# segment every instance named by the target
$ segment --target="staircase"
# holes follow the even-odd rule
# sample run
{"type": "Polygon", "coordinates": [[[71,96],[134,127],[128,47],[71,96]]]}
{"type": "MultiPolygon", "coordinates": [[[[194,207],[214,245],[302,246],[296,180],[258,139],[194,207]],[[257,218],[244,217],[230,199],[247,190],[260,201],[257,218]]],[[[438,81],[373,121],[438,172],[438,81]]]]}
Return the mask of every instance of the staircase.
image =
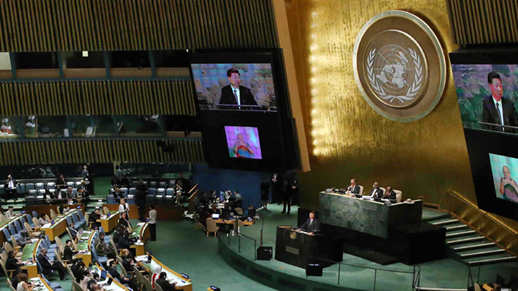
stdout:
{"type": "Polygon", "coordinates": [[[434,225],[440,226],[446,229],[446,244],[451,254],[456,258],[470,266],[474,266],[492,264],[504,262],[518,261],[518,258],[506,252],[506,251],[476,232],[467,225],[457,219],[452,217],[448,214],[444,213],[444,214],[431,218],[425,219],[425,221],[434,225]]]}

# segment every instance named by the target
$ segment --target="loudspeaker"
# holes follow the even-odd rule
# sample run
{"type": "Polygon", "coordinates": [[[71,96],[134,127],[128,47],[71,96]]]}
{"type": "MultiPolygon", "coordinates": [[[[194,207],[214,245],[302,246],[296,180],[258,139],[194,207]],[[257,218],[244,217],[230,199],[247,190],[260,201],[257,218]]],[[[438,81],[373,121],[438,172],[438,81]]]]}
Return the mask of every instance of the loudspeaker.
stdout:
{"type": "Polygon", "coordinates": [[[266,247],[262,246],[264,247],[259,247],[257,250],[257,259],[260,260],[271,260],[273,255],[273,248],[271,247],[266,247]]]}
{"type": "Polygon", "coordinates": [[[306,276],[322,276],[323,272],[323,269],[321,265],[319,264],[307,264],[306,267],[306,276]]]}

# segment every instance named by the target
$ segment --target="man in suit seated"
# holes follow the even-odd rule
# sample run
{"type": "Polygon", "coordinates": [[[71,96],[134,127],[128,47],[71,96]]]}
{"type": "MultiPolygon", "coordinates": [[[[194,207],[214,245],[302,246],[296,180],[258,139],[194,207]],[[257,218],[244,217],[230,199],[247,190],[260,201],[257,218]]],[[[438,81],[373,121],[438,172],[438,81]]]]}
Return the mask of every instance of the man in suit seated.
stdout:
{"type": "Polygon", "coordinates": [[[397,202],[396,194],[394,190],[393,190],[391,186],[386,186],[386,190],[383,196],[383,199],[388,199],[390,202],[395,203],[397,202]]]}
{"type": "Polygon", "coordinates": [[[240,74],[238,70],[234,68],[232,68],[227,71],[227,76],[230,83],[229,85],[223,87],[221,91],[221,95],[219,103],[221,105],[238,105],[231,108],[238,108],[242,105],[257,105],[257,103],[249,88],[240,85],[240,74]]]}
{"type": "Polygon", "coordinates": [[[91,225],[92,229],[98,229],[101,225],[101,223],[96,220],[99,220],[101,217],[100,210],[101,209],[97,208],[89,215],[89,219],[88,223],[91,225]]]}
{"type": "Polygon", "coordinates": [[[356,184],[356,182],[355,178],[353,178],[350,180],[350,184],[347,189],[347,193],[353,194],[356,195],[360,194],[360,186],[356,184]]]}
{"type": "Polygon", "coordinates": [[[156,284],[160,285],[163,291],[173,291],[177,289],[175,289],[175,285],[174,283],[172,284],[167,281],[167,275],[165,272],[161,272],[158,279],[156,280],[156,284]]]}
{"type": "Polygon", "coordinates": [[[104,232],[100,232],[95,242],[95,249],[98,256],[111,256],[111,255],[115,256],[115,251],[111,245],[105,242],[105,234],[104,232]]]}
{"type": "Polygon", "coordinates": [[[47,255],[47,249],[43,248],[42,248],[39,255],[38,254],[37,259],[42,268],[42,272],[43,272],[47,275],[51,272],[49,271],[55,270],[59,272],[59,274],[60,280],[64,280],[65,274],[66,274],[66,270],[64,266],[58,261],[51,262],[48,258],[47,255]]]}
{"type": "Polygon", "coordinates": [[[313,235],[314,234],[320,231],[320,224],[318,220],[318,219],[315,218],[315,212],[313,211],[312,210],[309,214],[309,216],[305,223],[300,227],[300,229],[313,235]]]}
{"type": "Polygon", "coordinates": [[[63,260],[69,262],[70,262],[73,260],[73,256],[74,256],[76,252],[73,249],[72,241],[70,239],[66,241],[66,244],[64,248],[63,255],[63,260]]]}
{"type": "Polygon", "coordinates": [[[117,269],[116,259],[111,259],[109,260],[108,261],[108,266],[107,270],[110,275],[121,283],[130,287],[134,290],[138,290],[138,286],[133,281],[130,277],[125,276],[121,276],[117,269]]]}
{"type": "Polygon", "coordinates": [[[379,189],[379,185],[377,181],[376,180],[373,184],[373,188],[370,194],[370,197],[373,199],[381,199],[383,196],[383,191],[380,187],[379,189]]]}
{"type": "Polygon", "coordinates": [[[495,125],[482,124],[483,128],[496,131],[515,132],[517,131],[511,128],[505,127],[506,125],[513,126],[518,126],[518,117],[513,102],[508,98],[503,98],[503,89],[501,77],[497,72],[492,71],[488,75],[488,82],[491,92],[491,96],[487,96],[483,101],[482,116],[482,122],[490,123],[495,125]]]}

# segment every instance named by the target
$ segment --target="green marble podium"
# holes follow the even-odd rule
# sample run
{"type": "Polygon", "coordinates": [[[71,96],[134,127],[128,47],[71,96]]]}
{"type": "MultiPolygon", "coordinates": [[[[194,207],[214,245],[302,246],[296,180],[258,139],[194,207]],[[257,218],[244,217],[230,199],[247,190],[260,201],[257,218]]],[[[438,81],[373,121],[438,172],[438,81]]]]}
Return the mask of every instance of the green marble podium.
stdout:
{"type": "Polygon", "coordinates": [[[395,203],[388,205],[384,203],[370,200],[364,200],[360,198],[350,197],[342,194],[325,192],[321,192],[319,199],[320,203],[319,214],[319,218],[321,223],[345,228],[383,238],[387,238],[390,227],[398,225],[415,224],[421,222],[422,212],[422,200],[415,200],[410,203],[406,202],[395,203]]]}

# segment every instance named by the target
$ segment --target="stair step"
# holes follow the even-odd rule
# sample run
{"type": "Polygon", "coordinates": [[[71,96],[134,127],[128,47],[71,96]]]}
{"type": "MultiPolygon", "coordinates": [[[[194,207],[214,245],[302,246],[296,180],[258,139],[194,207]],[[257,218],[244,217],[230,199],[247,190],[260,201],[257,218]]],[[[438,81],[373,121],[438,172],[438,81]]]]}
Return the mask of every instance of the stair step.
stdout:
{"type": "Polygon", "coordinates": [[[446,243],[449,245],[461,243],[464,243],[478,241],[486,239],[482,236],[474,236],[476,237],[460,238],[456,239],[447,241],[446,243]]]}
{"type": "Polygon", "coordinates": [[[468,226],[464,224],[458,224],[460,225],[447,226],[446,229],[448,231],[458,230],[468,228],[468,226]]]}
{"type": "Polygon", "coordinates": [[[460,222],[456,219],[446,219],[448,220],[444,220],[433,222],[429,222],[434,225],[439,226],[455,223],[460,222]]]}
{"type": "Polygon", "coordinates": [[[456,232],[450,233],[446,233],[446,238],[451,238],[463,236],[474,234],[476,234],[477,233],[473,230],[467,230],[465,231],[456,232]]]}
{"type": "Polygon", "coordinates": [[[491,255],[506,253],[507,252],[503,249],[493,249],[491,250],[484,250],[475,252],[463,253],[459,255],[463,258],[468,258],[480,256],[491,255]]]}
{"type": "Polygon", "coordinates": [[[467,262],[470,266],[480,265],[487,264],[499,263],[504,262],[513,262],[517,261],[517,258],[513,256],[506,256],[502,257],[492,258],[483,259],[471,260],[467,262]]]}
{"type": "Polygon", "coordinates": [[[489,242],[485,243],[473,244],[469,245],[461,246],[453,248],[453,250],[457,252],[470,250],[487,247],[496,246],[496,244],[492,242],[489,242]]]}

